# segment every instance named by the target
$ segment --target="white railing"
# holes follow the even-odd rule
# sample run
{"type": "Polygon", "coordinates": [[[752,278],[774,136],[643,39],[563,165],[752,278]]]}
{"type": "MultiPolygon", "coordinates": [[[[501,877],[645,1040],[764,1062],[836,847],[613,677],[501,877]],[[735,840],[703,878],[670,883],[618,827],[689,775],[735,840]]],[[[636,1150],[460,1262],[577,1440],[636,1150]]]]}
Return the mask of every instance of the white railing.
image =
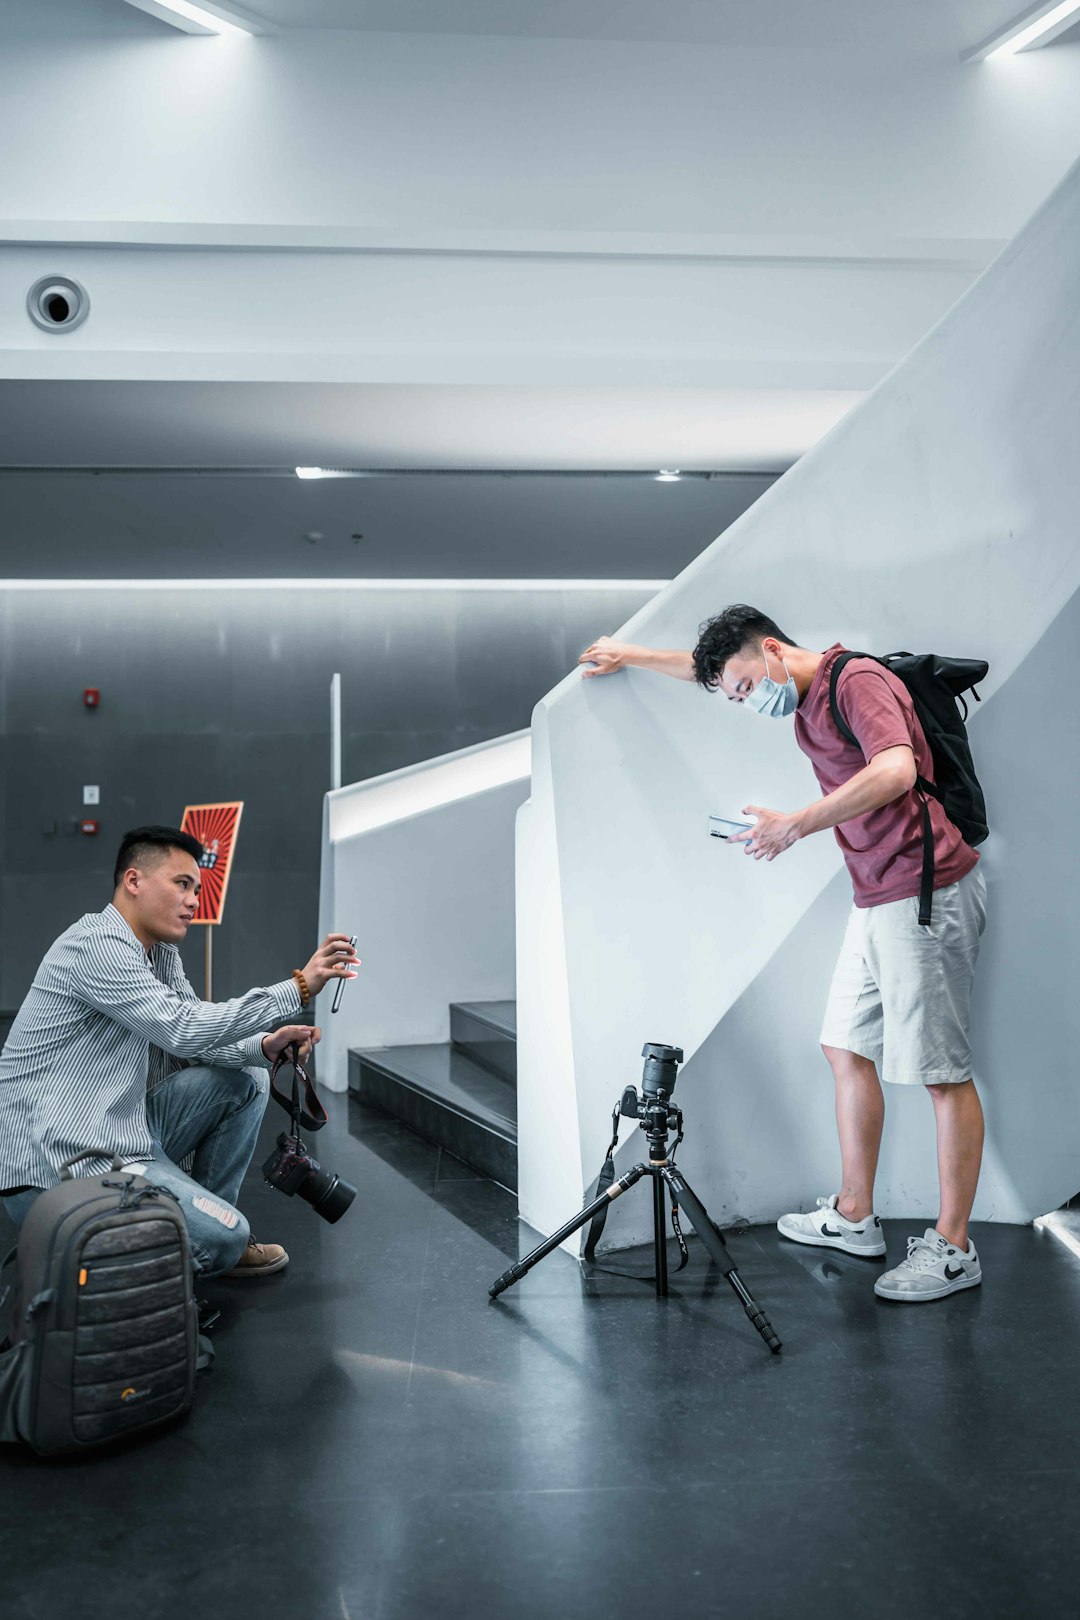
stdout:
{"type": "Polygon", "coordinates": [[[358,979],[345,987],[339,1013],[331,1016],[327,994],[319,1007],[324,1040],[319,1054],[320,1077],[328,1089],[345,1090],[350,1048],[446,1041],[451,1001],[514,997],[514,816],[529,790],[530,736],[520,732],[327,793],[325,801],[320,899],[320,936],[331,928],[357,935],[362,965],[358,979]]]}

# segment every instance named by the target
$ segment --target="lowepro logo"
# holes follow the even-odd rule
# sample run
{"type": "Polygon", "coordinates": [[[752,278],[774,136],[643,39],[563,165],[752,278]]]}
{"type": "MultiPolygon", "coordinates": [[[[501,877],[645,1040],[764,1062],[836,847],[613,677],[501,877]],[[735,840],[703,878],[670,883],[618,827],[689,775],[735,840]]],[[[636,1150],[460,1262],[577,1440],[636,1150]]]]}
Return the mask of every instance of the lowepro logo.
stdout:
{"type": "Polygon", "coordinates": [[[144,1398],[152,1392],[150,1388],[137,1389],[133,1386],[129,1386],[121,1391],[120,1398],[122,1401],[127,1402],[144,1398]]]}

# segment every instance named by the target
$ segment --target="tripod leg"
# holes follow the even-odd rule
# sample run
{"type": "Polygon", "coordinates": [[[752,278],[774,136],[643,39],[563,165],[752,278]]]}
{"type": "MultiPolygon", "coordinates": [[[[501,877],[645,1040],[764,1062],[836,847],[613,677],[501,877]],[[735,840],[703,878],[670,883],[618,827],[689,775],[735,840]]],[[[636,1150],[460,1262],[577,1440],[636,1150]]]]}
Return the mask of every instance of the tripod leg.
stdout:
{"type": "Polygon", "coordinates": [[[650,1165],[649,1169],[653,1179],[654,1251],[656,1297],[666,1297],[668,1293],[668,1276],[666,1239],[667,1193],[666,1185],[661,1169],[650,1165]]]}
{"type": "Polygon", "coordinates": [[[532,1267],[561,1244],[568,1237],[583,1227],[606,1204],[634,1185],[643,1176],[649,1173],[646,1165],[638,1164],[617,1180],[601,1195],[584,1208],[580,1213],[547,1238],[522,1260],[508,1268],[496,1281],[489,1290],[490,1297],[494,1298],[525,1275],[532,1267]]]}
{"type": "Polygon", "coordinates": [[[751,1321],[774,1354],[780,1351],[781,1343],[764,1312],[758,1307],[730,1258],[723,1235],[713,1223],[704,1206],[678,1172],[666,1168],[660,1173],[671,1187],[680,1205],[689,1215],[691,1223],[706,1249],[737,1295],[751,1321]]]}

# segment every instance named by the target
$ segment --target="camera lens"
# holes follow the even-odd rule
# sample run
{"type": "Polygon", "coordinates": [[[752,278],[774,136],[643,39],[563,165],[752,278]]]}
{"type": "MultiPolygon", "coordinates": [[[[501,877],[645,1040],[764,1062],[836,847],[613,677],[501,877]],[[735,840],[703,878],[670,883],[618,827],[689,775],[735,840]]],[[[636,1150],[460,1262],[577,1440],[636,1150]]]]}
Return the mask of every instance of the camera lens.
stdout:
{"type": "Polygon", "coordinates": [[[684,1055],[682,1049],[659,1043],[645,1043],[642,1054],[646,1061],[643,1068],[642,1087],[645,1096],[656,1096],[662,1092],[670,1096],[676,1083],[679,1065],[683,1060],[684,1055]]]}
{"type": "Polygon", "coordinates": [[[338,1175],[318,1170],[310,1173],[299,1190],[300,1195],[328,1223],[336,1223],[347,1211],[355,1198],[357,1188],[338,1175]]]}

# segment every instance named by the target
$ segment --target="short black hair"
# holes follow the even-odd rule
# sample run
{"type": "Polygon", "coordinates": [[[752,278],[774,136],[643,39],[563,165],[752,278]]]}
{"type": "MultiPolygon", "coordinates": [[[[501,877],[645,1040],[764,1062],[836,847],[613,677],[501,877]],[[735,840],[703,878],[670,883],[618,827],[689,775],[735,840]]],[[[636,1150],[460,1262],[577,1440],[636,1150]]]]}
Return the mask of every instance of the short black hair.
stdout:
{"type": "Polygon", "coordinates": [[[164,853],[171,849],[180,849],[190,854],[198,862],[204,854],[204,846],[194,837],[176,828],[160,825],[147,825],[130,830],[124,835],[117,856],[114,874],[114,889],[119,885],[125,871],[132,866],[143,866],[152,862],[154,852],[164,853]]]}
{"type": "Polygon", "coordinates": [[[758,609],[746,604],[732,604],[699,626],[699,641],[693,651],[694,677],[697,683],[712,692],[719,685],[727,661],[749,647],[758,646],[765,637],[773,637],[791,646],[799,645],[784,633],[773,619],[758,609]]]}

